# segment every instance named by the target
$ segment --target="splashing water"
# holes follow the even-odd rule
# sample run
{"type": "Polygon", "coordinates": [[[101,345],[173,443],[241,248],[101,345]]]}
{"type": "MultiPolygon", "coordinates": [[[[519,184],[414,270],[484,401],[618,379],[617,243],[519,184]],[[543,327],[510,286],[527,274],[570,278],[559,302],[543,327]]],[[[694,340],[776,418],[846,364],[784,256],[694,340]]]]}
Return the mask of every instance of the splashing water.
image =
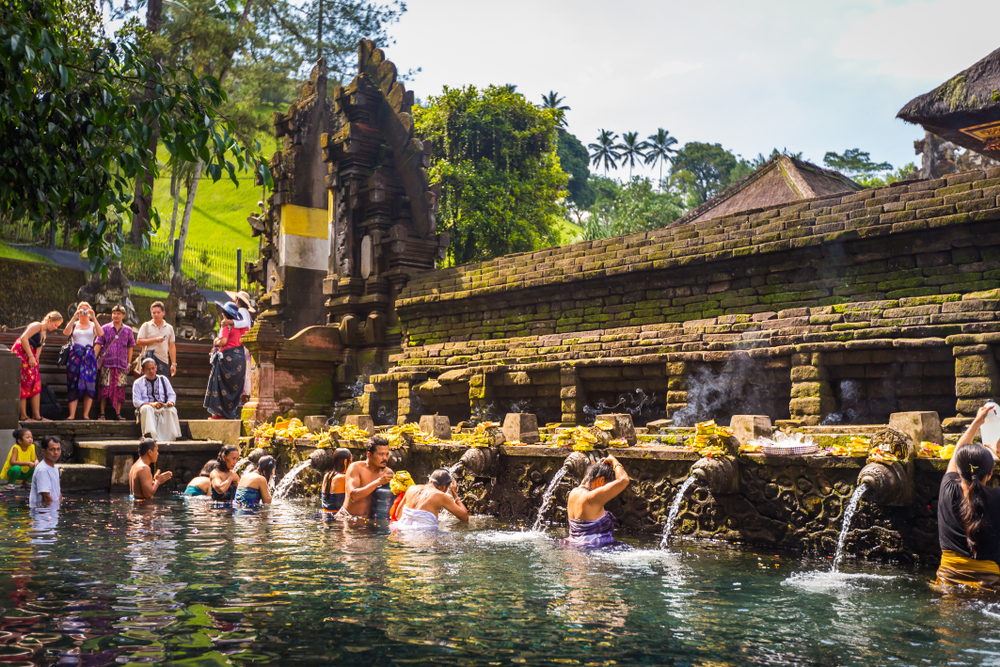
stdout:
{"type": "Polygon", "coordinates": [[[850,530],[850,525],[862,496],[868,488],[867,482],[863,482],[855,490],[844,513],[842,528],[839,537],[832,568],[832,572],[837,572],[841,560],[843,555],[843,548],[848,534],[850,530]]]}
{"type": "Polygon", "coordinates": [[[680,510],[680,504],[686,491],[690,486],[694,484],[697,478],[692,474],[684,482],[676,493],[667,518],[666,523],[660,544],[660,548],[666,548],[675,522],[680,510]]]}
{"type": "Polygon", "coordinates": [[[535,522],[532,527],[531,531],[542,531],[542,526],[545,514],[551,504],[554,497],[555,491],[558,485],[570,469],[566,463],[556,472],[545,491],[542,497],[541,505],[535,522]]]}
{"type": "Polygon", "coordinates": [[[250,458],[241,458],[234,467],[233,470],[234,473],[239,476],[241,472],[246,465],[250,463],[250,458]]]}
{"type": "Polygon", "coordinates": [[[273,496],[274,500],[282,499],[289,493],[300,473],[308,467],[310,463],[308,459],[295,465],[282,479],[275,489],[273,496]]]}

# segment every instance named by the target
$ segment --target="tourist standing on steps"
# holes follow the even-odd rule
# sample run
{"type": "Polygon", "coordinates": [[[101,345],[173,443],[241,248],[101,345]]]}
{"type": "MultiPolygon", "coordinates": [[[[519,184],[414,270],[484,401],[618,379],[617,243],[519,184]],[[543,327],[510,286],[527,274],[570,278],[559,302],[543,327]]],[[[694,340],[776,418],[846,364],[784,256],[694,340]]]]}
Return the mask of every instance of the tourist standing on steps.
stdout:
{"type": "Polygon", "coordinates": [[[158,444],[153,438],[145,437],[139,443],[138,453],[139,459],[131,468],[129,474],[129,484],[130,492],[134,500],[151,500],[160,486],[172,478],[172,472],[161,472],[154,475],[151,467],[158,459],[158,444]]]}
{"type": "Polygon", "coordinates": [[[621,544],[613,538],[614,516],[605,509],[605,504],[621,494],[628,485],[630,480],[621,463],[613,456],[609,456],[604,459],[589,466],[580,485],[571,491],[567,499],[567,512],[569,521],[570,535],[563,542],[569,545],[587,548],[599,548],[621,544]]]}
{"type": "Polygon", "coordinates": [[[143,347],[141,358],[154,358],[157,365],[157,374],[173,377],[177,370],[176,338],[173,326],[164,321],[165,308],[162,302],[156,301],[150,306],[151,320],[144,323],[140,326],[137,336],[137,344],[143,347]]]}
{"type": "Polygon", "coordinates": [[[131,327],[122,324],[127,311],[122,305],[115,305],[112,310],[112,322],[104,326],[102,333],[95,343],[94,347],[97,357],[99,369],[99,420],[105,420],[106,403],[110,399],[116,418],[122,421],[121,406],[125,403],[126,388],[129,384],[129,369],[135,344],[135,339],[131,327]]]}
{"type": "Polygon", "coordinates": [[[41,441],[43,460],[38,463],[33,474],[29,499],[30,508],[54,506],[61,502],[61,491],[59,474],[56,465],[62,455],[61,440],[56,436],[44,436],[41,441]]]}
{"type": "Polygon", "coordinates": [[[71,338],[72,345],[67,364],[67,387],[69,414],[69,420],[75,419],[78,402],[83,401],[82,419],[89,419],[89,413],[93,400],[96,396],[96,376],[97,370],[94,343],[102,331],[96,321],[96,316],[89,303],[82,301],[77,305],[77,309],[63,331],[64,335],[71,338]]]}
{"type": "Polygon", "coordinates": [[[995,409],[996,405],[988,404],[980,408],[972,423],[958,441],[940,485],[937,505],[939,542],[942,553],[940,566],[937,572],[937,584],[969,586],[993,590],[1000,590],[1000,489],[987,486],[994,469],[994,455],[986,446],[971,443],[990,411],[995,409]]]}
{"type": "Polygon", "coordinates": [[[219,335],[215,340],[216,349],[212,354],[211,362],[212,366],[203,406],[210,412],[210,419],[239,419],[243,394],[246,368],[245,350],[242,344],[242,336],[249,329],[236,325],[242,323],[238,306],[231,301],[224,304],[217,303],[227,317],[223,322],[219,335]]]}
{"type": "Polygon", "coordinates": [[[21,362],[19,405],[21,421],[51,421],[40,416],[40,401],[41,383],[39,369],[40,356],[47,334],[56,330],[63,321],[62,315],[56,311],[51,311],[39,322],[33,322],[27,326],[15,345],[13,351],[19,358],[21,362]],[[29,418],[27,410],[30,403],[31,415],[29,418]]]}
{"type": "Polygon", "coordinates": [[[132,400],[142,432],[161,442],[170,442],[179,439],[181,433],[176,405],[176,395],[169,380],[165,376],[156,374],[156,364],[154,359],[147,358],[142,360],[143,375],[134,381],[132,391],[132,400]]]}
{"type": "MultiPolygon", "coordinates": [[[[224,327],[227,323],[240,328],[250,329],[253,325],[252,314],[256,312],[252,306],[250,296],[246,291],[232,292],[228,291],[224,293],[237,305],[238,309],[239,317],[233,320],[223,320],[224,327]]],[[[246,369],[244,382],[243,395],[249,398],[250,392],[250,378],[251,358],[248,350],[244,347],[246,362],[246,369]]]]}

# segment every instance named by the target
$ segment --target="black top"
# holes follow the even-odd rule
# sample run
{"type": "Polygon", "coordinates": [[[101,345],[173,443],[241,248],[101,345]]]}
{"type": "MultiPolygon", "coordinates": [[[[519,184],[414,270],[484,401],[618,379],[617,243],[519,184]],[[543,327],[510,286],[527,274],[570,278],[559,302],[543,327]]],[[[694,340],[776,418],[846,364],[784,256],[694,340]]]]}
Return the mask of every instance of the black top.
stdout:
{"type": "Polygon", "coordinates": [[[221,494],[215,489],[214,485],[210,485],[211,494],[211,498],[213,501],[226,502],[233,501],[235,498],[238,482],[233,481],[228,488],[225,494],[221,494]]]}
{"type": "Polygon", "coordinates": [[[39,349],[42,345],[41,330],[28,339],[29,344],[32,349],[39,349]]]}
{"type": "MultiPolygon", "coordinates": [[[[950,550],[971,558],[967,537],[960,516],[963,494],[960,475],[953,472],[944,474],[940,487],[938,502],[938,530],[941,550],[950,550]]],[[[988,529],[982,537],[976,560],[992,560],[1000,564],[1000,532],[996,529],[1000,521],[1000,488],[987,487],[988,529]]]]}

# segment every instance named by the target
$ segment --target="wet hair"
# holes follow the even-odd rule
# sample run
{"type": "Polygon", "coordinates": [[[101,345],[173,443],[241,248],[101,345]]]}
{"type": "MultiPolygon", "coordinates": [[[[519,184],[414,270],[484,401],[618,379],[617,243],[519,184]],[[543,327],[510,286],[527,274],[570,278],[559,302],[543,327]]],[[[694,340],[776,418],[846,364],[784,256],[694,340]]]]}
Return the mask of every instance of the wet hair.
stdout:
{"type": "Polygon", "coordinates": [[[260,458],[256,467],[257,472],[269,481],[274,475],[276,465],[276,461],[272,456],[268,455],[260,458]]]}
{"type": "Polygon", "coordinates": [[[234,445],[225,445],[221,448],[217,458],[218,470],[224,473],[232,472],[231,471],[225,461],[225,457],[233,451],[238,451],[238,447],[234,445]]]}
{"type": "Polygon", "coordinates": [[[214,459],[207,462],[200,471],[198,476],[209,477],[213,471],[219,467],[219,462],[214,459]]]}
{"type": "Polygon", "coordinates": [[[450,486],[454,480],[453,476],[447,469],[441,468],[431,473],[428,479],[430,484],[438,488],[446,488],[450,486]]]}
{"type": "Polygon", "coordinates": [[[978,558],[978,551],[986,534],[991,531],[989,508],[987,504],[988,493],[984,484],[985,479],[993,472],[994,460],[992,453],[983,445],[969,444],[958,449],[954,456],[956,466],[963,482],[963,494],[959,515],[965,529],[970,552],[973,558],[978,558]]]}
{"type": "Polygon", "coordinates": [[[374,435],[369,438],[366,444],[366,452],[369,454],[374,454],[377,448],[381,446],[389,447],[390,445],[388,439],[380,435],[374,435]]]}
{"type": "Polygon", "coordinates": [[[40,445],[42,450],[47,450],[49,446],[53,442],[61,446],[61,439],[57,436],[51,435],[47,435],[42,437],[40,441],[40,445]]]}
{"type": "Polygon", "coordinates": [[[14,430],[12,435],[16,442],[20,443],[25,433],[29,433],[31,429],[25,428],[19,428],[14,430]]]}
{"type": "Polygon", "coordinates": [[[150,311],[154,308],[158,307],[163,311],[165,312],[165,307],[162,301],[154,301],[150,306],[150,311]]]}
{"type": "Polygon", "coordinates": [[[606,483],[615,479],[614,467],[604,459],[589,465],[585,473],[580,485],[589,489],[594,481],[603,477],[606,483]]]}
{"type": "Polygon", "coordinates": [[[138,454],[140,458],[156,448],[157,444],[155,440],[146,434],[140,441],[138,449],[138,454]]]}
{"type": "Polygon", "coordinates": [[[341,474],[345,473],[349,462],[352,458],[351,452],[345,448],[337,448],[333,454],[333,462],[332,469],[334,474],[341,474]]]}

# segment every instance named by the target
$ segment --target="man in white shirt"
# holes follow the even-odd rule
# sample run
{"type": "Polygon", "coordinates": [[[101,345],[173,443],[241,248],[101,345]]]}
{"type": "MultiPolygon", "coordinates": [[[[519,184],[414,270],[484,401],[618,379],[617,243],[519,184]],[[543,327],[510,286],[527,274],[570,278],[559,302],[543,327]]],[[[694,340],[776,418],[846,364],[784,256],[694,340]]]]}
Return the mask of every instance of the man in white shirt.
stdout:
{"type": "Polygon", "coordinates": [[[56,465],[61,456],[61,440],[56,436],[44,436],[41,441],[43,460],[38,463],[33,473],[29,502],[31,508],[42,507],[48,507],[59,504],[61,500],[61,489],[59,475],[56,465]]]}
{"type": "Polygon", "coordinates": [[[176,404],[176,394],[167,378],[157,374],[156,359],[146,358],[142,360],[143,375],[133,383],[133,402],[143,435],[147,434],[155,440],[163,442],[177,441],[181,434],[176,404]]]}
{"type": "Polygon", "coordinates": [[[139,356],[145,356],[151,353],[157,364],[157,374],[173,377],[177,370],[176,339],[173,327],[164,321],[165,308],[162,302],[156,301],[151,305],[150,309],[152,320],[142,324],[138,331],[136,344],[145,347],[139,356]]]}

